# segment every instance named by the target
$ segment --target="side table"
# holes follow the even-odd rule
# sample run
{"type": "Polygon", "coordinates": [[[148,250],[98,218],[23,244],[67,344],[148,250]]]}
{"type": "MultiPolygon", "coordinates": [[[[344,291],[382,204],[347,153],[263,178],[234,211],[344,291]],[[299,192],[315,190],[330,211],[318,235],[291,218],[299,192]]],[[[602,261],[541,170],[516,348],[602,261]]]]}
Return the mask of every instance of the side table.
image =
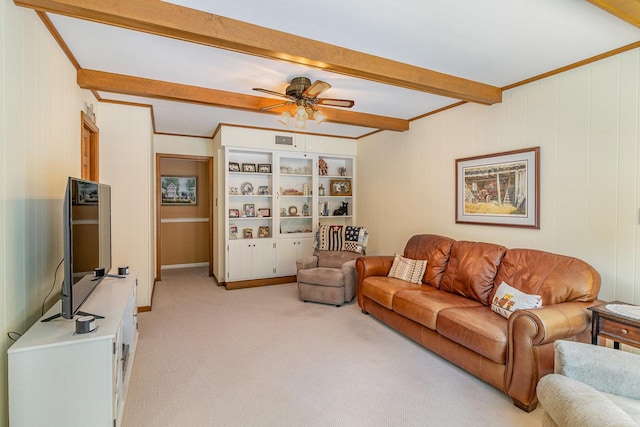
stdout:
{"type": "Polygon", "coordinates": [[[615,301],[588,308],[592,311],[592,344],[598,345],[598,337],[608,338],[614,341],[614,349],[620,349],[620,343],[640,348],[640,307],[635,305],[617,301],[615,301]]]}

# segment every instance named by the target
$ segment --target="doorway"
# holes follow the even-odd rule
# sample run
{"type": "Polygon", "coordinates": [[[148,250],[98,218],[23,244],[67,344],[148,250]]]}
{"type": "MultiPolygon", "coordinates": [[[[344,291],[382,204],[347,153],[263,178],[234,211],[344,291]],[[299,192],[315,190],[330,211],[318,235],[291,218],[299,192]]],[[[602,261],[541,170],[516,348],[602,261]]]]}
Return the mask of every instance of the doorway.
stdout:
{"type": "Polygon", "coordinates": [[[99,181],[99,129],[90,117],[85,112],[81,112],[81,178],[93,181],[99,181]]]}
{"type": "Polygon", "coordinates": [[[156,154],[156,192],[157,244],[156,279],[161,280],[163,269],[195,267],[208,265],[209,276],[213,276],[213,163],[212,157],[163,154],[156,154]]]}

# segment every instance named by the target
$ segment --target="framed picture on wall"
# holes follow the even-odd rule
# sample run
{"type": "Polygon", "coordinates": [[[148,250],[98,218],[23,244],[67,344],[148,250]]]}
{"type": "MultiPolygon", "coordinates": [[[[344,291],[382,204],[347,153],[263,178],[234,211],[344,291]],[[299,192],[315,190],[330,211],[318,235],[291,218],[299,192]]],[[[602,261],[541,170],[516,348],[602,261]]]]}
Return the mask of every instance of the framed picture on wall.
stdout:
{"type": "Polygon", "coordinates": [[[161,206],[192,206],[197,205],[197,176],[161,176],[161,189],[162,195],[161,206]]]}
{"type": "Polygon", "coordinates": [[[456,160],[456,223],[464,223],[540,229],[539,216],[539,166],[540,146],[526,149],[465,158],[456,160]]]}

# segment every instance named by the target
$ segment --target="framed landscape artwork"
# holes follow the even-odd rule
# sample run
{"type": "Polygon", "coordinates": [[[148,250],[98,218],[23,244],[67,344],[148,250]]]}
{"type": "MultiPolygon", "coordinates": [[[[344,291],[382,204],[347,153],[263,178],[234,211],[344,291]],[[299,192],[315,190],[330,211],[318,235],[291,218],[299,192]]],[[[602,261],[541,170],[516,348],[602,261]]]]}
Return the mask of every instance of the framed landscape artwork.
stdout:
{"type": "Polygon", "coordinates": [[[539,229],[539,147],[465,158],[456,160],[456,223],[463,223],[530,228],[539,229]]]}
{"type": "Polygon", "coordinates": [[[197,176],[162,176],[161,180],[162,195],[161,206],[190,206],[197,205],[197,201],[196,197],[197,193],[197,176]]]}

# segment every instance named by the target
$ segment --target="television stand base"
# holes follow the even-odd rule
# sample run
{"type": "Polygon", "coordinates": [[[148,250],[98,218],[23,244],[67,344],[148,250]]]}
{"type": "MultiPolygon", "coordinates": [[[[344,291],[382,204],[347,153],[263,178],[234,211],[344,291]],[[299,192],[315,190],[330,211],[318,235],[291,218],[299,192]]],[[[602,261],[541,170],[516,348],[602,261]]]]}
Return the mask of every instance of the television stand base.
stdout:
{"type": "MultiPolygon", "coordinates": [[[[99,315],[93,314],[80,311],[79,311],[75,314],[82,316],[93,316],[97,319],[103,319],[106,317],[99,315]]],[[[51,321],[60,317],[62,317],[62,313],[58,313],[42,320],[40,321],[43,322],[47,322],[51,321]]]]}

